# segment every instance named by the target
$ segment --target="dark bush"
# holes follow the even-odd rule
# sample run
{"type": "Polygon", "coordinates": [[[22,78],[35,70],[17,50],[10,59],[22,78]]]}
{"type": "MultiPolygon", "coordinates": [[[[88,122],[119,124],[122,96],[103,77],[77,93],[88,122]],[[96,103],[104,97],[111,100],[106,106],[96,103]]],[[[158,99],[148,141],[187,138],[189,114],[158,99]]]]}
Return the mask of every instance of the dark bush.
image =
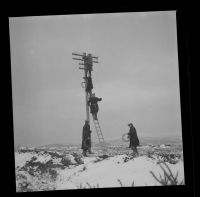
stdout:
{"type": "Polygon", "coordinates": [[[154,153],[155,152],[148,151],[147,153],[147,157],[152,159],[156,159],[153,157],[154,153]]]}
{"type": "Polygon", "coordinates": [[[128,155],[124,158],[124,162],[128,162],[130,160],[135,158],[137,156],[135,155],[128,155]]]}
{"type": "Polygon", "coordinates": [[[72,154],[74,158],[74,159],[78,165],[84,164],[84,163],[81,158],[77,153],[72,153],[72,154]]]}
{"type": "Polygon", "coordinates": [[[159,162],[167,162],[171,164],[176,164],[179,160],[181,157],[181,155],[179,154],[173,153],[161,152],[156,154],[161,157],[161,161],[159,162]]]}
{"type": "Polygon", "coordinates": [[[36,150],[25,149],[21,149],[17,151],[20,153],[27,153],[34,152],[36,150]]]}
{"type": "Polygon", "coordinates": [[[23,183],[19,183],[19,188],[20,192],[24,192],[33,191],[28,187],[31,186],[31,183],[27,182],[21,182],[23,183]]]}
{"type": "Polygon", "coordinates": [[[68,158],[63,157],[61,160],[61,162],[63,165],[69,167],[67,166],[72,165],[72,163],[70,159],[68,158]]]}
{"type": "Polygon", "coordinates": [[[99,158],[104,159],[106,159],[110,156],[103,154],[105,155],[99,156],[98,155],[99,158]]]}
{"type": "Polygon", "coordinates": [[[94,163],[96,163],[102,161],[102,159],[98,158],[95,160],[94,159],[94,163]]]}
{"type": "Polygon", "coordinates": [[[50,154],[52,158],[63,158],[64,156],[65,155],[61,155],[55,152],[48,152],[49,156],[50,154]]]}
{"type": "Polygon", "coordinates": [[[55,181],[57,177],[58,174],[56,170],[50,168],[49,170],[49,174],[50,174],[52,179],[55,181]]]}

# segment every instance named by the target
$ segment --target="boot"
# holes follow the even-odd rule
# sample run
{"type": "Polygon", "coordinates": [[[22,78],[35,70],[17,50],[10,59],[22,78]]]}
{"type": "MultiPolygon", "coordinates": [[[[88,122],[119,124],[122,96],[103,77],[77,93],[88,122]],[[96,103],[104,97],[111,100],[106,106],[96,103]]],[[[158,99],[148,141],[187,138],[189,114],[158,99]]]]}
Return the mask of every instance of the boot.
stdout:
{"type": "Polygon", "coordinates": [[[84,157],[87,157],[86,151],[82,151],[84,152],[82,153],[84,157]]]}
{"type": "Polygon", "coordinates": [[[136,156],[139,157],[139,153],[137,149],[137,147],[135,148],[136,156]]]}
{"type": "Polygon", "coordinates": [[[91,148],[89,148],[88,151],[89,154],[93,154],[93,151],[92,153],[91,148]]]}

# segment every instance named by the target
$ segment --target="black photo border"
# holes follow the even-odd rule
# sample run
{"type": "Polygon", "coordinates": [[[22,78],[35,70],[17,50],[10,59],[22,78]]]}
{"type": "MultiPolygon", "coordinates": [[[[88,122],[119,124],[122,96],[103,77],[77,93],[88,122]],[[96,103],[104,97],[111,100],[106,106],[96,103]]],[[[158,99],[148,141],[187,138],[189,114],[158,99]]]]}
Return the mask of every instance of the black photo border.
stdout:
{"type": "Polygon", "coordinates": [[[11,9],[8,9],[5,18],[4,16],[5,26],[5,41],[5,46],[7,54],[4,66],[4,74],[5,78],[3,82],[6,85],[4,90],[6,114],[4,123],[6,130],[4,134],[5,138],[3,138],[6,144],[6,149],[4,158],[5,170],[7,172],[5,186],[1,189],[12,195],[21,196],[25,195],[29,196],[36,195],[53,195],[51,196],[60,195],[89,195],[93,196],[100,195],[129,195],[136,196],[134,195],[155,196],[168,196],[170,195],[175,196],[179,195],[194,196],[194,184],[193,141],[191,111],[190,84],[189,65],[189,56],[188,45],[189,41],[188,34],[188,10],[185,8],[169,7],[153,8],[135,8],[134,5],[124,4],[114,4],[114,2],[106,6],[105,3],[97,6],[88,6],[83,3],[71,7],[71,5],[66,8],[61,8],[57,6],[50,8],[45,7],[47,6],[39,7],[31,7],[30,9],[24,8],[19,5],[11,9]],[[180,93],[181,103],[182,128],[184,161],[185,185],[181,186],[173,186],[165,187],[163,186],[147,187],[119,188],[107,188],[84,190],[71,190],[49,191],[21,193],[16,193],[15,184],[14,150],[14,132],[13,127],[12,94],[11,65],[9,31],[9,22],[8,17],[33,16],[54,15],[77,14],[109,13],[122,12],[126,12],[171,11],[176,11],[177,23],[178,56],[179,62],[180,93]]]}

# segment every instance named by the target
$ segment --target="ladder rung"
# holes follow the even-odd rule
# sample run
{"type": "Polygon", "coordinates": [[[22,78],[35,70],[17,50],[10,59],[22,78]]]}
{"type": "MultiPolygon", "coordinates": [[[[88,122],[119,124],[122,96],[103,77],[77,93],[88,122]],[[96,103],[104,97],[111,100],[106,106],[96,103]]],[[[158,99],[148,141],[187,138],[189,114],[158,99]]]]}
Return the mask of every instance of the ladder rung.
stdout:
{"type": "Polygon", "coordinates": [[[98,137],[104,139],[102,138],[104,137],[99,135],[98,137]]]}

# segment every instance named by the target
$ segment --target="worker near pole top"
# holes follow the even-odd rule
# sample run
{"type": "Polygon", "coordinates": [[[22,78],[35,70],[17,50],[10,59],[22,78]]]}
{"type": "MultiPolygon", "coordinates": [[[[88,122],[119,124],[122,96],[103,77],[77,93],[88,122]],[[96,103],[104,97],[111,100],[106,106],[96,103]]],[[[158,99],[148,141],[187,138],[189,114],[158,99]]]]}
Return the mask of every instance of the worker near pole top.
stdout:
{"type": "Polygon", "coordinates": [[[95,120],[97,120],[97,114],[99,110],[98,101],[101,101],[103,99],[101,98],[95,97],[95,96],[94,92],[89,99],[88,103],[90,107],[90,111],[92,114],[95,120]]]}
{"type": "Polygon", "coordinates": [[[92,67],[93,67],[92,63],[93,63],[92,59],[92,55],[91,54],[85,55],[83,58],[86,69],[86,76],[88,72],[90,77],[91,75],[91,71],[93,70],[92,67]]]}
{"type": "Polygon", "coordinates": [[[130,123],[128,124],[129,128],[129,132],[128,134],[130,141],[129,149],[130,147],[133,151],[133,154],[139,156],[138,149],[137,151],[137,146],[139,146],[139,141],[136,130],[132,123],[130,123]]]}
{"type": "Polygon", "coordinates": [[[89,93],[92,91],[93,87],[92,79],[91,76],[87,76],[89,77],[86,77],[86,92],[90,92],[89,93]]]}

